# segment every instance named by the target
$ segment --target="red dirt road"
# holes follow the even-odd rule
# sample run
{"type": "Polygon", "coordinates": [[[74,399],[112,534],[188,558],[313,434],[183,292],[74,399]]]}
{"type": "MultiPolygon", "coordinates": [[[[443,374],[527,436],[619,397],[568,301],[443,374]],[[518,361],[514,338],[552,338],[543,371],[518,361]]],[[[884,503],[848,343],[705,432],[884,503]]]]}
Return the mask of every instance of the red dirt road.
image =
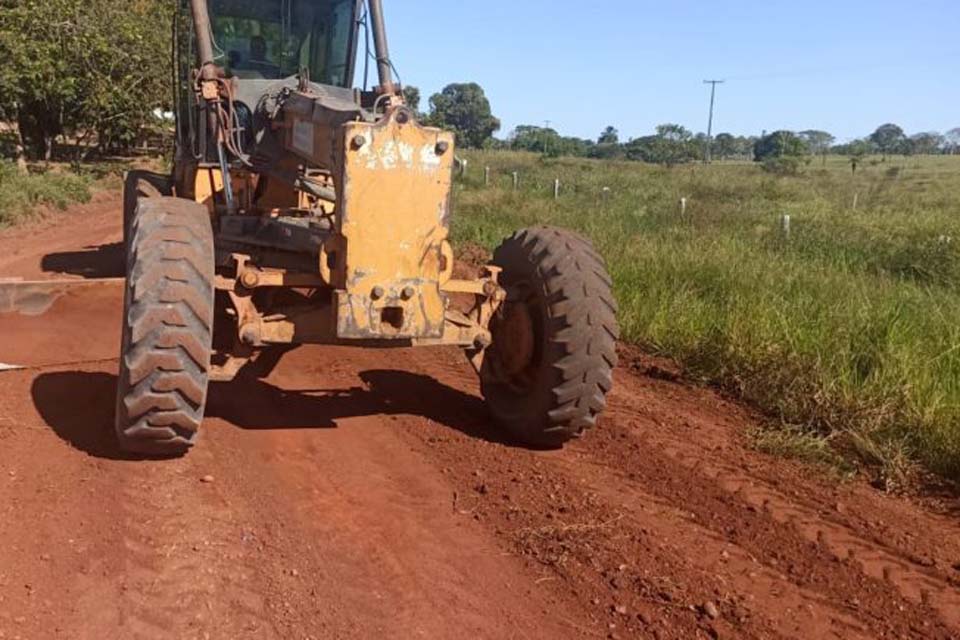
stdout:
{"type": "MultiPolygon", "coordinates": [[[[561,452],[532,452],[506,440],[491,426],[472,372],[462,355],[453,350],[375,351],[307,346],[285,354],[273,372],[262,378],[252,371],[233,383],[214,385],[201,444],[186,458],[163,462],[128,459],[116,449],[111,435],[120,301],[117,289],[61,299],[42,323],[26,317],[0,317],[0,362],[34,365],[25,370],[0,373],[0,639],[206,638],[960,638],[960,509],[929,510],[905,499],[886,496],[856,481],[838,485],[816,471],[750,450],[746,433],[755,422],[749,412],[707,390],[650,375],[643,358],[625,350],[610,410],[597,431],[561,452]]],[[[23,228],[0,233],[0,277],[120,276],[119,196],[101,193],[92,203],[23,228]]]]}

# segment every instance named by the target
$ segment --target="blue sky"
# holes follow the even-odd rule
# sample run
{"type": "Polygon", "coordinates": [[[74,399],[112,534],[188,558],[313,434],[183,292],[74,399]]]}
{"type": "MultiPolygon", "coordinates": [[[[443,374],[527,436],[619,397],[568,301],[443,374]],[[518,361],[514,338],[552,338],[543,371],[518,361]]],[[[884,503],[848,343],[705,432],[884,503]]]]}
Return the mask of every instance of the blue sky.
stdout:
{"type": "Polygon", "coordinates": [[[504,126],[498,135],[504,137],[518,124],[543,124],[547,119],[563,134],[595,138],[606,124],[616,125],[624,139],[648,134],[659,123],[676,122],[698,132],[706,129],[709,88],[701,83],[706,78],[725,78],[729,82],[719,87],[714,133],[759,134],[762,130],[819,128],[829,131],[842,140],[865,135],[886,121],[897,122],[910,133],[960,127],[960,0],[736,0],[613,0],[592,2],[567,0],[490,0],[467,2],[428,0],[384,0],[393,57],[404,83],[420,86],[425,98],[451,81],[475,81],[483,86],[504,126]]]}

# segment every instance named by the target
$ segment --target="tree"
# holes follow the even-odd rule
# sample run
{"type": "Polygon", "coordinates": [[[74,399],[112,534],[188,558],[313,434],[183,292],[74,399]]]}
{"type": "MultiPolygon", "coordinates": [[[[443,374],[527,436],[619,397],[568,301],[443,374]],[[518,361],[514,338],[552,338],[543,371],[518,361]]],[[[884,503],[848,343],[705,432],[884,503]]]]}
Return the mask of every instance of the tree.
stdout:
{"type": "Polygon", "coordinates": [[[700,155],[700,151],[691,132],[680,125],[674,124],[661,124],[656,129],[656,135],[631,140],[625,147],[626,153],[629,159],[665,165],[669,167],[697,159],[700,155]]]}
{"type": "Polygon", "coordinates": [[[0,0],[0,86],[0,111],[18,122],[19,133],[31,155],[49,160],[53,140],[62,134],[72,134],[84,139],[95,134],[100,148],[122,148],[134,144],[141,127],[152,120],[155,108],[169,108],[169,57],[161,52],[170,50],[170,29],[157,26],[170,24],[172,3],[114,0],[0,0]]]}
{"type": "Polygon", "coordinates": [[[946,138],[937,132],[921,132],[913,136],[909,139],[912,147],[912,153],[923,155],[930,155],[938,153],[945,145],[946,138]]]}
{"type": "Polygon", "coordinates": [[[510,148],[514,150],[540,153],[549,157],[571,156],[576,157],[584,157],[590,154],[591,149],[596,145],[591,141],[573,137],[564,137],[552,128],[546,128],[533,125],[518,125],[511,136],[510,148]]]}
{"type": "Polygon", "coordinates": [[[798,157],[808,154],[808,148],[802,139],[796,134],[790,131],[779,130],[758,139],[754,146],[754,160],[760,162],[773,158],[798,157]]]}
{"type": "Polygon", "coordinates": [[[713,156],[718,159],[723,160],[736,155],[737,151],[736,137],[729,133],[720,133],[715,136],[713,144],[713,156]]]}
{"type": "MultiPolygon", "coordinates": [[[[845,153],[848,157],[851,164],[852,173],[855,174],[860,161],[872,151],[872,144],[869,140],[863,139],[853,141],[846,145],[845,153]]],[[[836,151],[840,152],[839,147],[836,151]]]]}
{"type": "Polygon", "coordinates": [[[546,153],[549,148],[558,146],[560,138],[558,132],[551,128],[540,127],[535,125],[520,125],[515,128],[511,138],[511,148],[514,150],[541,153],[546,153]]]}
{"type": "Polygon", "coordinates": [[[619,143],[619,132],[614,126],[607,126],[598,139],[598,144],[614,145],[619,143]]]}
{"type": "Polygon", "coordinates": [[[960,127],[949,130],[945,135],[946,149],[948,153],[955,154],[960,150],[960,127]]]}
{"type": "Polygon", "coordinates": [[[888,154],[897,152],[901,149],[906,136],[903,129],[896,124],[888,123],[880,126],[876,130],[870,137],[870,139],[882,153],[885,159],[888,154]]]}
{"type": "Polygon", "coordinates": [[[657,137],[673,142],[687,142],[693,138],[693,134],[683,126],[676,124],[669,123],[656,126],[656,133],[657,137]]]}
{"type": "Polygon", "coordinates": [[[624,155],[624,146],[618,143],[614,144],[593,144],[588,146],[587,151],[587,156],[591,158],[607,160],[618,159],[622,159],[624,155]]]}
{"type": "Polygon", "coordinates": [[[835,137],[831,134],[825,131],[817,130],[806,130],[800,132],[798,135],[804,142],[812,155],[821,155],[825,164],[827,154],[835,141],[835,137]]]}
{"type": "Polygon", "coordinates": [[[419,112],[421,97],[420,89],[415,86],[409,85],[404,87],[402,91],[404,100],[408,107],[415,112],[419,112]]]}
{"type": "Polygon", "coordinates": [[[809,150],[805,142],[796,134],[790,131],[779,130],[758,139],[754,146],[754,161],[762,162],[764,170],[773,173],[791,175],[798,173],[804,161],[809,162],[809,150]]]}
{"type": "Polygon", "coordinates": [[[482,148],[487,140],[491,138],[493,133],[500,129],[501,123],[492,113],[490,104],[482,88],[476,83],[449,84],[442,92],[435,94],[430,98],[431,114],[429,119],[432,124],[448,129],[456,133],[459,145],[474,148],[482,148]]]}

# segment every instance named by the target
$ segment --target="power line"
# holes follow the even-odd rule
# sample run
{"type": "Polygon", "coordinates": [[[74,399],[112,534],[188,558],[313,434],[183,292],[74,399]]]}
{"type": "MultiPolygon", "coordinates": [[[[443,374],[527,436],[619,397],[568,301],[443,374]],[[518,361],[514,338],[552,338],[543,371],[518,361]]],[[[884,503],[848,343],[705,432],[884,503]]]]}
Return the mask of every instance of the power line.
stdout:
{"type": "Polygon", "coordinates": [[[705,144],[704,163],[709,164],[712,158],[712,132],[716,91],[716,85],[725,83],[725,80],[704,80],[704,84],[711,84],[711,93],[709,115],[707,137],[705,144]]]}

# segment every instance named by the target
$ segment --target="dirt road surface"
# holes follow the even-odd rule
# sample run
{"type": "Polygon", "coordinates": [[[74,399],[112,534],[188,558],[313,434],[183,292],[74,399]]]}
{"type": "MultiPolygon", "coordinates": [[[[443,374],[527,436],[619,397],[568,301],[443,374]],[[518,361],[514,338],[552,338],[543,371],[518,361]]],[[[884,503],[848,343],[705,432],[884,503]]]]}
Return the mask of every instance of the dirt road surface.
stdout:
{"type": "MultiPolygon", "coordinates": [[[[752,413],[708,390],[674,380],[626,348],[609,412],[596,432],[560,452],[532,452],[505,439],[491,424],[469,365],[456,350],[374,351],[309,346],[286,353],[269,376],[252,370],[233,383],[214,385],[201,444],[187,458],[167,461],[132,460],[117,450],[111,435],[120,306],[117,288],[60,299],[42,323],[25,316],[0,317],[0,362],[29,365],[27,370],[0,372],[0,639],[321,638],[960,638],[960,512],[948,498],[931,505],[884,495],[858,481],[838,483],[821,472],[751,450],[752,413]]],[[[0,276],[79,277],[121,276],[119,195],[101,192],[91,203],[0,234],[0,276]]]]}

